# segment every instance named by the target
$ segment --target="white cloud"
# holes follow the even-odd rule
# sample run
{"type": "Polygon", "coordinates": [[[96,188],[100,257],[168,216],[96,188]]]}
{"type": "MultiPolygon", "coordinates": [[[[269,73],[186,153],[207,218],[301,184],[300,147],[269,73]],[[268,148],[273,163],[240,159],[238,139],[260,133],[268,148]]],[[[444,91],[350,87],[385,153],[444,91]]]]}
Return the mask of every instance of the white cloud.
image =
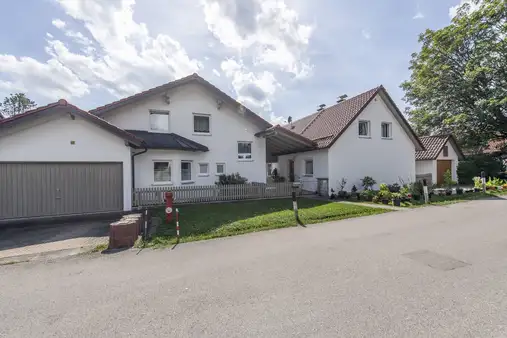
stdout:
{"type": "Polygon", "coordinates": [[[470,5],[470,10],[473,11],[477,10],[480,6],[480,2],[477,4],[476,4],[471,0],[461,0],[459,4],[450,8],[449,11],[449,15],[451,19],[455,17],[457,15],[458,11],[459,8],[466,3],[470,5]]]}
{"type": "Polygon", "coordinates": [[[67,24],[63,21],[59,19],[54,19],[52,22],[52,24],[56,27],[60,29],[63,29],[66,25],[67,24]]]}
{"type": "Polygon", "coordinates": [[[368,30],[364,29],[363,29],[361,33],[364,39],[365,38],[367,40],[371,39],[371,34],[368,30]]]}
{"type": "Polygon", "coordinates": [[[236,55],[237,61],[228,59],[222,63],[221,67],[225,75],[232,80],[233,87],[239,98],[264,109],[270,109],[271,105],[270,100],[276,89],[281,87],[274,74],[283,73],[289,74],[295,78],[303,78],[311,75],[312,67],[306,52],[313,30],[312,26],[301,23],[297,12],[287,6],[284,0],[246,0],[242,1],[228,0],[201,0],[205,21],[209,30],[218,41],[236,55]],[[258,90],[264,91],[262,96],[258,90]]]}
{"type": "Polygon", "coordinates": [[[418,11],[414,17],[413,18],[414,20],[423,19],[425,17],[423,13],[419,11],[418,11]]]}
{"type": "Polygon", "coordinates": [[[17,83],[40,95],[53,99],[57,96],[80,97],[88,93],[90,88],[98,88],[105,89],[114,95],[119,97],[133,94],[139,91],[198,71],[202,66],[200,62],[189,57],[184,48],[169,36],[164,34],[152,36],[144,23],[138,23],[133,20],[133,10],[134,0],[121,0],[104,2],[97,0],[56,0],[66,14],[83,24],[90,38],[86,37],[82,32],[69,30],[64,21],[57,19],[53,20],[53,25],[62,30],[71,41],[83,47],[79,53],[72,50],[72,46],[48,34],[46,51],[51,58],[45,63],[29,58],[22,58],[18,60],[13,56],[5,55],[9,62],[1,65],[2,72],[11,78],[11,82],[17,83]]]}
{"type": "Polygon", "coordinates": [[[213,69],[212,71],[215,76],[219,77],[222,75],[220,73],[217,69],[213,69]]]}

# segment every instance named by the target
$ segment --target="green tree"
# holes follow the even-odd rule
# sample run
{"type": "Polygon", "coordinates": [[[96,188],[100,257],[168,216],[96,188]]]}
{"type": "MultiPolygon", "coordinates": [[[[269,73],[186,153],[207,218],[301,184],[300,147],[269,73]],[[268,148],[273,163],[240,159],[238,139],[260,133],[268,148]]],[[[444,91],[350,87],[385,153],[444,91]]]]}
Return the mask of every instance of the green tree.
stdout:
{"type": "Polygon", "coordinates": [[[23,113],[28,110],[35,108],[37,106],[35,102],[31,100],[23,93],[15,93],[17,94],[12,94],[4,99],[3,103],[0,103],[0,114],[5,118],[19,114],[23,113]]]}
{"type": "Polygon", "coordinates": [[[405,92],[405,101],[411,106],[406,111],[415,130],[421,134],[443,133],[452,132],[463,146],[478,146],[486,144],[489,139],[507,137],[507,0],[471,0],[476,4],[481,4],[476,11],[472,11],[469,4],[463,4],[450,25],[438,30],[427,30],[419,36],[421,51],[413,54],[410,65],[411,77],[401,85],[405,92]]]}

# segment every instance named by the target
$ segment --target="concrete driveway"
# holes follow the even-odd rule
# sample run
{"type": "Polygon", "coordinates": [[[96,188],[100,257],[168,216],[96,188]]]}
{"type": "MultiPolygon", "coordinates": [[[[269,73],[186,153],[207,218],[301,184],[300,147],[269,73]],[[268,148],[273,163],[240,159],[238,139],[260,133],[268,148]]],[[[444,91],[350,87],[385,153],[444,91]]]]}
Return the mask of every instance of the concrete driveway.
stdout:
{"type": "Polygon", "coordinates": [[[80,221],[81,222],[38,224],[32,224],[28,226],[20,226],[0,227],[0,263],[21,260],[21,261],[28,260],[35,256],[43,256],[50,253],[55,255],[59,252],[67,254],[76,253],[87,250],[102,243],[106,243],[108,239],[109,221],[90,221],[86,222],[80,221]]]}
{"type": "Polygon", "coordinates": [[[172,250],[145,250],[139,253],[128,251],[115,255],[88,255],[45,264],[29,263],[0,267],[0,337],[120,337],[418,337],[507,337],[507,200],[497,199],[391,213],[312,226],[277,230],[202,242],[183,244],[172,250]]]}

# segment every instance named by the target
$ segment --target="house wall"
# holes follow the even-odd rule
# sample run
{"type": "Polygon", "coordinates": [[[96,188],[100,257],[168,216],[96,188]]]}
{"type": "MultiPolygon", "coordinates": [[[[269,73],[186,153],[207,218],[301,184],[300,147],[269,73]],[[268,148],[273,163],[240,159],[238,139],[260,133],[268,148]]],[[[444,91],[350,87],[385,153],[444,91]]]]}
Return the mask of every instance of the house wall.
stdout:
{"type": "Polygon", "coordinates": [[[322,150],[312,151],[294,154],[278,156],[278,165],[279,175],[288,178],[289,176],[289,160],[294,160],[294,170],[295,178],[297,181],[301,179],[303,182],[303,187],[305,190],[314,191],[317,189],[317,178],[328,178],[328,152],[327,148],[322,150]],[[305,160],[313,160],[313,168],[314,174],[311,176],[305,176],[305,160]]]}
{"type": "Polygon", "coordinates": [[[338,190],[342,177],[348,181],[344,189],[350,191],[354,184],[358,189],[362,189],[361,179],[366,176],[371,176],[377,183],[376,189],[381,182],[389,184],[400,183],[400,179],[407,183],[415,181],[415,145],[398,122],[381,97],[377,95],[371,102],[329,149],[329,187],[338,190]],[[370,120],[371,138],[359,138],[358,133],[358,126],[359,120],[370,120]],[[381,122],[392,122],[392,139],[381,139],[381,122]]]}
{"type": "MultiPolygon", "coordinates": [[[[219,110],[214,95],[200,84],[189,84],[177,88],[169,92],[170,104],[166,103],[162,95],[155,95],[135,104],[128,105],[107,113],[102,117],[108,121],[124,129],[129,129],[150,131],[150,109],[157,110],[169,111],[169,131],[190,139],[208,147],[210,152],[181,152],[166,150],[157,151],[151,150],[145,155],[135,156],[135,167],[137,180],[136,187],[148,187],[154,185],[153,178],[153,158],[173,160],[173,176],[179,177],[180,160],[193,160],[193,167],[197,173],[197,162],[209,163],[211,174],[207,177],[196,177],[193,184],[213,185],[216,180],[215,173],[215,163],[220,162],[226,163],[226,172],[230,174],[238,172],[252,182],[266,182],[266,144],[265,139],[253,136],[262,129],[244,117],[232,104],[223,103],[219,110]],[[193,132],[193,113],[210,114],[211,133],[207,135],[201,135],[193,132]],[[252,142],[252,160],[248,161],[238,159],[238,141],[252,142]]],[[[173,184],[179,185],[180,181],[176,178],[173,184]]]]}
{"type": "Polygon", "coordinates": [[[131,165],[130,148],[126,146],[124,140],[77,116],[74,121],[70,117],[64,116],[54,119],[43,119],[27,123],[22,126],[10,129],[0,136],[0,161],[11,162],[123,162],[123,167],[124,211],[131,211],[131,165]],[[72,140],[76,144],[71,144],[72,140]]]}
{"type": "MultiPolygon", "coordinates": [[[[443,156],[443,152],[442,150],[437,158],[437,160],[451,160],[452,162],[451,168],[452,178],[455,182],[456,181],[458,180],[457,173],[457,167],[459,160],[458,154],[450,142],[446,142],[446,146],[448,146],[448,156],[446,157],[443,156]]],[[[435,165],[435,176],[436,174],[436,163],[435,165]]]]}
{"type": "Polygon", "coordinates": [[[443,151],[441,151],[436,160],[432,160],[416,161],[416,175],[432,174],[432,183],[435,184],[437,183],[437,160],[452,160],[451,166],[452,170],[451,171],[453,181],[458,181],[457,171],[457,167],[459,162],[459,157],[456,151],[450,142],[446,142],[446,146],[448,146],[448,156],[446,157],[443,156],[443,151]]]}

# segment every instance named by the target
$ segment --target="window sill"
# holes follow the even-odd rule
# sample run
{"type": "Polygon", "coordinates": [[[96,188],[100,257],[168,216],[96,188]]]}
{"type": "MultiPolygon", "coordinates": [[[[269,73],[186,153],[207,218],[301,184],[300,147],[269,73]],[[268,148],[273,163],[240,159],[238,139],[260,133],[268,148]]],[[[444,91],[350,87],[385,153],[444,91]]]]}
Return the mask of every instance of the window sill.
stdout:
{"type": "Polygon", "coordinates": [[[255,160],[251,159],[239,159],[236,161],[241,162],[252,162],[255,160]]]}
{"type": "Polygon", "coordinates": [[[209,177],[209,174],[198,174],[198,177],[209,177]]]}
{"type": "Polygon", "coordinates": [[[364,139],[371,139],[371,136],[359,136],[359,138],[364,139]]]}
{"type": "Polygon", "coordinates": [[[181,181],[181,184],[184,185],[196,183],[193,181],[181,181]]]}
{"type": "Polygon", "coordinates": [[[380,139],[385,140],[392,140],[392,137],[383,137],[380,139]]]}
{"type": "Polygon", "coordinates": [[[152,183],[151,186],[170,186],[174,184],[171,182],[155,182],[157,183],[152,183]]]}
{"type": "Polygon", "coordinates": [[[198,136],[209,136],[213,135],[211,133],[199,132],[195,132],[191,135],[198,136]]]}
{"type": "Polygon", "coordinates": [[[215,176],[227,175],[225,173],[216,173],[215,176]]]}
{"type": "Polygon", "coordinates": [[[315,175],[311,174],[304,174],[303,177],[312,177],[315,175]]]}

